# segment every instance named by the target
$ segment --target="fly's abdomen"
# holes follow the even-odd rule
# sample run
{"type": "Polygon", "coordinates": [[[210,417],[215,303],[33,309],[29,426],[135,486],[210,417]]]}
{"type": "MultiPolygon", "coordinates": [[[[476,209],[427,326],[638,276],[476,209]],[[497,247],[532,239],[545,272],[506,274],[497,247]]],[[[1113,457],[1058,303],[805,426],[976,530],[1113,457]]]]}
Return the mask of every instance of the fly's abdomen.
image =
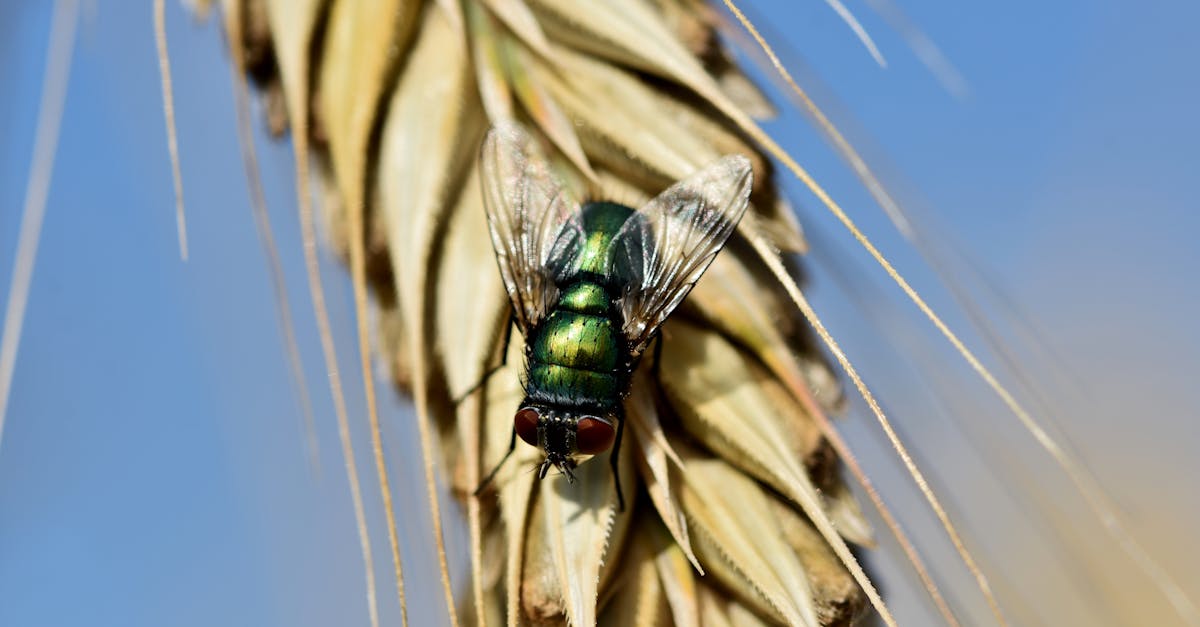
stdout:
{"type": "Polygon", "coordinates": [[[607,317],[560,309],[551,313],[539,327],[530,344],[527,392],[530,397],[562,404],[611,406],[618,402],[623,394],[623,377],[621,371],[621,349],[617,326],[607,317]]]}
{"type": "Polygon", "coordinates": [[[603,373],[532,361],[529,365],[528,380],[526,386],[527,396],[532,400],[557,406],[567,406],[597,408],[613,408],[620,402],[623,393],[622,378],[618,373],[603,373]]]}
{"type": "Polygon", "coordinates": [[[531,358],[544,363],[599,372],[613,372],[617,370],[620,358],[620,347],[617,337],[618,332],[611,320],[605,317],[560,310],[551,313],[539,328],[531,347],[531,358]]]}

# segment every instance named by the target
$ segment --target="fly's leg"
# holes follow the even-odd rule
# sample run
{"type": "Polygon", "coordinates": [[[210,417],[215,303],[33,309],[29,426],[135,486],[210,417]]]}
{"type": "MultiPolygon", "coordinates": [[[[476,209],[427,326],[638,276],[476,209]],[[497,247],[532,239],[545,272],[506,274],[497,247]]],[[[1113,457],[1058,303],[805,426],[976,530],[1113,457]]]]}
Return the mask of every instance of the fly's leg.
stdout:
{"type": "Polygon", "coordinates": [[[619,418],[615,440],[612,452],[610,456],[610,463],[618,500],[618,512],[623,513],[625,509],[625,505],[620,481],[618,464],[620,447],[621,447],[623,431],[625,422],[625,418],[622,414],[619,418]]]}
{"type": "Polygon", "coordinates": [[[479,390],[492,376],[506,365],[507,358],[512,329],[515,324],[515,315],[511,309],[505,329],[504,337],[501,348],[501,359],[499,364],[487,370],[477,383],[453,400],[454,407],[458,405],[467,398],[479,390]]]}
{"type": "Polygon", "coordinates": [[[514,451],[516,445],[517,433],[514,425],[511,436],[509,449],[500,461],[479,484],[473,493],[473,496],[478,497],[481,493],[492,481],[497,473],[514,451]]]}
{"type": "MultiPolygon", "coordinates": [[[[461,402],[480,389],[492,375],[506,365],[507,358],[512,329],[515,324],[515,313],[510,309],[509,315],[501,348],[501,360],[498,365],[488,370],[478,382],[453,402],[456,406],[461,402]]],[[[492,481],[500,469],[513,453],[516,447],[517,433],[514,425],[510,438],[510,444],[508,450],[500,461],[479,484],[472,494],[477,497],[492,481]]]]}
{"type": "MultiPolygon", "coordinates": [[[[621,445],[625,421],[623,414],[619,419],[613,450],[610,456],[610,464],[618,500],[618,512],[624,513],[625,505],[619,475],[619,453],[621,445]]],[[[654,362],[651,368],[651,374],[661,390],[660,368],[662,351],[662,333],[655,334],[654,362]]]]}
{"type": "Polygon", "coordinates": [[[661,330],[656,333],[653,341],[655,342],[654,355],[654,362],[651,368],[651,373],[660,390],[662,388],[661,381],[661,370],[663,335],[661,330]]]}

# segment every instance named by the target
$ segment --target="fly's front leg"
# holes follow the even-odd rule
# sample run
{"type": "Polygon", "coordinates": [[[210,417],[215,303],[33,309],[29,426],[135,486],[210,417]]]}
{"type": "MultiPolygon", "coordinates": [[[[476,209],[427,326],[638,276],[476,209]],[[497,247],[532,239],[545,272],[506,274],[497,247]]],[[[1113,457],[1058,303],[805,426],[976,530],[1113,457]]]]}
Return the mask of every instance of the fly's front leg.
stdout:
{"type": "Polygon", "coordinates": [[[623,513],[625,509],[625,504],[619,474],[619,453],[621,445],[625,421],[625,417],[623,414],[619,417],[616,435],[610,459],[610,464],[618,501],[618,512],[623,513]]]}
{"type": "Polygon", "coordinates": [[[655,335],[654,339],[655,345],[653,358],[654,362],[651,368],[651,373],[660,390],[662,388],[661,379],[661,367],[662,355],[663,335],[660,329],[655,335]]]}
{"type": "Polygon", "coordinates": [[[514,451],[516,446],[517,434],[515,425],[511,433],[510,445],[508,450],[501,460],[479,484],[473,493],[473,496],[478,497],[481,493],[492,481],[497,473],[514,451]]]}
{"type": "Polygon", "coordinates": [[[512,330],[515,325],[515,314],[511,308],[510,309],[501,348],[501,359],[499,364],[487,370],[478,382],[455,399],[453,403],[456,407],[464,400],[479,390],[488,380],[493,375],[506,365],[509,346],[511,339],[512,330]]]}

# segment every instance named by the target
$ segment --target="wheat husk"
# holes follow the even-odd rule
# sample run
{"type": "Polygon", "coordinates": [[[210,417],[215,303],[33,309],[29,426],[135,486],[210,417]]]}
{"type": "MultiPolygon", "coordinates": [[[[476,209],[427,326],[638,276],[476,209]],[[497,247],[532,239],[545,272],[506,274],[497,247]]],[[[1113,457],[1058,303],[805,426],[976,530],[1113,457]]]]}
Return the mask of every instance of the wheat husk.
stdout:
{"type": "Polygon", "coordinates": [[[769,160],[743,132],[743,120],[772,114],[770,104],[729,58],[714,35],[715,17],[706,4],[690,1],[503,0],[282,2],[226,2],[224,9],[256,27],[240,27],[243,48],[259,55],[251,75],[275,103],[274,126],[308,134],[321,184],[331,196],[325,206],[333,249],[350,251],[350,212],[362,213],[365,274],[376,298],[376,346],[397,387],[414,395],[437,440],[437,464],[456,498],[468,504],[472,542],[472,591],[457,594],[462,621],[483,624],[745,625],[752,624],[847,625],[864,613],[865,594],[813,522],[819,519],[851,543],[870,543],[870,532],[804,399],[817,397],[836,410],[841,392],[798,318],[745,244],[735,237],[666,328],[660,377],[639,373],[627,405],[630,423],[619,461],[627,508],[618,512],[606,453],[582,465],[575,486],[556,476],[538,482],[528,471],[538,453],[523,444],[478,500],[473,489],[506,452],[520,391],[521,337],[514,331],[507,363],[474,394],[456,403],[499,360],[508,304],[491,251],[479,190],[478,145],[488,125],[515,118],[541,140],[556,173],[572,189],[635,204],[726,153],[746,154],[754,164],[751,223],[782,251],[803,252],[804,236],[789,207],[778,197],[769,160]]]}

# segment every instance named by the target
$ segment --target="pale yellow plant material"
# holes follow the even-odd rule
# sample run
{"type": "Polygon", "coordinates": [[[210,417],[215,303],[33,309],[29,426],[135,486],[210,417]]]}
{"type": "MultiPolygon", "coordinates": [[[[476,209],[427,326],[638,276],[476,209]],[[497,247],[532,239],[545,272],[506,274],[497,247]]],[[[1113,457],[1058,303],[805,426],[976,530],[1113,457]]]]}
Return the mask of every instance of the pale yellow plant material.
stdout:
{"type": "Polygon", "coordinates": [[[812,595],[803,567],[795,554],[787,548],[772,515],[768,499],[760,486],[719,459],[690,454],[685,455],[687,472],[683,494],[684,508],[693,527],[705,563],[714,563],[713,574],[721,579],[723,571],[716,568],[716,564],[725,564],[732,570],[724,572],[727,585],[742,587],[747,600],[763,599],[773,615],[793,625],[817,625],[812,595]],[[747,583],[753,594],[744,590],[747,583]]]}
{"type": "MultiPolygon", "coordinates": [[[[399,596],[403,605],[403,577],[396,520],[386,463],[384,459],[369,358],[371,354],[366,327],[365,258],[367,185],[372,173],[366,168],[373,151],[371,139],[379,124],[380,108],[393,74],[412,44],[421,2],[394,0],[371,4],[343,0],[334,4],[330,11],[324,53],[330,61],[321,66],[317,91],[322,107],[322,117],[329,139],[333,168],[347,213],[351,271],[353,278],[361,364],[375,462],[385,514],[399,596]]],[[[426,472],[426,480],[447,608],[452,623],[456,623],[454,602],[446,565],[440,514],[432,466],[434,462],[427,429],[423,422],[420,429],[426,472]]],[[[421,380],[426,371],[419,366],[414,369],[416,401],[421,410],[424,388],[421,380]]]]}
{"type": "MultiPolygon", "coordinates": [[[[271,26],[271,40],[279,66],[295,143],[294,158],[298,206],[306,271],[314,314],[316,319],[329,386],[333,400],[341,450],[352,500],[356,528],[362,557],[369,617],[372,627],[379,625],[373,553],[367,525],[361,487],[344,394],[340,379],[338,361],[325,300],[317,253],[309,170],[310,111],[309,107],[310,87],[309,81],[311,64],[308,54],[318,21],[326,5],[322,0],[266,0],[267,15],[271,26]]],[[[408,614],[401,601],[402,617],[408,614]]],[[[402,586],[402,578],[398,578],[398,586],[402,586]]]]}
{"type": "Polygon", "coordinates": [[[677,546],[699,574],[704,575],[704,570],[695,555],[690,542],[686,517],[678,505],[678,478],[672,471],[672,464],[677,471],[682,470],[683,463],[668,442],[659,421],[647,383],[644,379],[640,385],[635,385],[627,402],[630,411],[627,415],[635,440],[640,448],[640,472],[646,483],[646,490],[663,523],[677,546]]]}
{"type": "Polygon", "coordinates": [[[670,607],[673,623],[680,627],[697,627],[701,626],[699,609],[697,573],[694,569],[694,557],[685,555],[680,545],[675,543],[661,528],[652,528],[644,530],[646,534],[653,537],[655,550],[654,561],[665,596],[670,607]]]}
{"type": "Polygon", "coordinates": [[[638,534],[628,543],[626,558],[631,564],[616,583],[617,589],[603,616],[603,620],[606,624],[636,627],[652,627],[668,623],[670,619],[670,607],[655,563],[651,534],[638,534]]]}

